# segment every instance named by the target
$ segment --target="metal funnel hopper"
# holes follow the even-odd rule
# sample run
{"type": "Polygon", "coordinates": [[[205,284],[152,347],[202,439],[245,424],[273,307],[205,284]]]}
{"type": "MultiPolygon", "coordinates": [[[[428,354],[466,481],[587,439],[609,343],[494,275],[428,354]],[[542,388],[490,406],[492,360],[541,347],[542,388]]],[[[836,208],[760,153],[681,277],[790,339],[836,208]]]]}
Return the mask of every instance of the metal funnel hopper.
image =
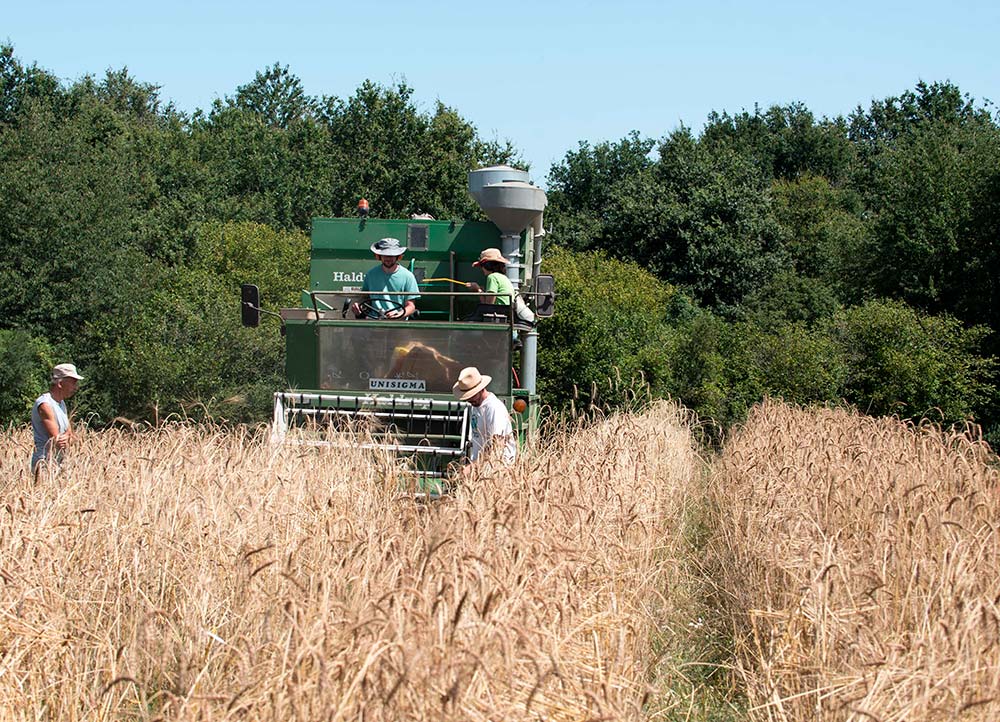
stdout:
{"type": "Polygon", "coordinates": [[[541,216],[547,203],[546,195],[543,190],[527,182],[527,172],[505,166],[495,166],[469,172],[469,190],[484,212],[499,229],[502,235],[518,235],[529,226],[536,225],[540,227],[541,216]]]}
{"type": "Polygon", "coordinates": [[[468,188],[470,193],[478,202],[481,190],[484,186],[509,181],[521,181],[526,183],[530,181],[528,172],[505,165],[498,165],[476,169],[468,173],[468,188]]]}
{"type": "Polygon", "coordinates": [[[481,191],[480,207],[500,230],[503,235],[517,235],[530,226],[541,216],[547,203],[546,195],[542,189],[520,181],[507,181],[484,186],[481,191]]]}

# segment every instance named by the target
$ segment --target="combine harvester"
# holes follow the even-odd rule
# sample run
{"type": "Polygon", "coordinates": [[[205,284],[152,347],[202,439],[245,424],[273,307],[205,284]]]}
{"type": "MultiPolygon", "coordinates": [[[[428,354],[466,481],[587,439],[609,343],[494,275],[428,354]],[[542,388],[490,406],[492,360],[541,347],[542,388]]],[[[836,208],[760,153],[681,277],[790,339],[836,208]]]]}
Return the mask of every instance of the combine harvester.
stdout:
{"type": "Polygon", "coordinates": [[[414,493],[436,495],[446,491],[452,471],[467,457],[470,446],[470,404],[456,400],[451,391],[462,367],[475,366],[493,378],[489,389],[506,404],[522,445],[535,434],[540,417],[536,386],[538,327],[518,321],[514,298],[509,305],[484,305],[466,283],[484,283],[482,271],[472,266],[485,248],[498,248],[509,261],[507,277],[539,318],[553,315],[553,278],[540,272],[545,192],[529,183],[527,172],[500,165],[469,172],[469,191],[492,222],[412,219],[388,220],[367,217],[367,202],[359,203],[359,218],[314,219],[311,240],[310,289],[302,294],[302,308],[281,309],[279,315],[261,310],[258,287],[246,284],[242,290],[242,321],[245,326],[258,327],[262,313],[280,316],[286,343],[286,373],[289,389],[274,393],[272,437],[283,442],[313,445],[355,443],[392,450],[408,459],[414,493]],[[377,263],[369,246],[386,237],[398,239],[407,249],[401,263],[415,275],[420,289],[416,315],[407,320],[355,318],[349,309],[352,303],[364,304],[367,296],[361,289],[365,273],[377,263]]]}

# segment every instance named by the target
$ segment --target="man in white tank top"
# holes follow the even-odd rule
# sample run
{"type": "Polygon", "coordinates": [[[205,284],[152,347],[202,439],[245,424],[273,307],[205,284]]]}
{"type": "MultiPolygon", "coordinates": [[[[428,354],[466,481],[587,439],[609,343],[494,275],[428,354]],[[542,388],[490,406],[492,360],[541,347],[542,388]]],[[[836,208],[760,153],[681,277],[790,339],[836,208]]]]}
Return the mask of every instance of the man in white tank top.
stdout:
{"type": "Polygon", "coordinates": [[[31,419],[34,441],[34,452],[31,459],[31,469],[37,479],[46,464],[60,463],[65,450],[74,438],[65,402],[69,398],[76,392],[79,380],[84,378],[78,374],[75,364],[58,364],[52,371],[50,389],[35,400],[32,411],[31,419]]]}
{"type": "Polygon", "coordinates": [[[514,463],[517,451],[517,442],[513,433],[510,415],[503,402],[486,389],[493,377],[481,374],[476,367],[467,367],[460,372],[459,379],[453,386],[453,391],[456,397],[471,404],[473,408],[471,412],[471,442],[470,461],[476,461],[483,453],[500,447],[500,456],[504,463],[514,463]]]}

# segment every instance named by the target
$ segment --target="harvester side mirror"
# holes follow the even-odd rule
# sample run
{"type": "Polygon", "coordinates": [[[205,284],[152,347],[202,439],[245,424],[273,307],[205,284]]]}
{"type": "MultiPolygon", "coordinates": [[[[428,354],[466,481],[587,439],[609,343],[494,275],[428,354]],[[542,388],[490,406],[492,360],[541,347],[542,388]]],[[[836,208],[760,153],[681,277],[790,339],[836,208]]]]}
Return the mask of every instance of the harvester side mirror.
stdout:
{"type": "Polygon", "coordinates": [[[259,326],[261,316],[259,288],[255,285],[249,284],[243,284],[241,287],[241,318],[243,326],[254,328],[259,326]]]}
{"type": "Polygon", "coordinates": [[[550,274],[539,274],[536,278],[534,283],[535,305],[535,312],[538,317],[550,317],[554,314],[555,292],[554,277],[550,274]]]}

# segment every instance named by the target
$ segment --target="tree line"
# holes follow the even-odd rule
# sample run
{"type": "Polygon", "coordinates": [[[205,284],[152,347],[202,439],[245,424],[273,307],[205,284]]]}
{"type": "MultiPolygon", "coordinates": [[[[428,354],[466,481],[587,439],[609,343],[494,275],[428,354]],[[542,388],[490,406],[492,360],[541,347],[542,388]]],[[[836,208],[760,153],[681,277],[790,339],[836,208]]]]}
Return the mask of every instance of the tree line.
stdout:
{"type": "MultiPolygon", "coordinates": [[[[808,402],[850,403],[866,411],[956,421],[974,418],[1000,434],[995,358],[998,354],[997,244],[1000,227],[1000,128],[993,113],[950,83],[919,83],[914,89],[858,109],[845,118],[816,118],[801,104],[710,115],[699,134],[684,126],[656,140],[633,133],[617,141],[583,142],[547,173],[553,246],[544,264],[557,277],[558,311],[543,330],[538,384],[547,401],[557,408],[626,404],[638,379],[651,394],[676,396],[721,428],[738,420],[763,394],[808,402]]],[[[89,375],[77,399],[78,413],[102,424],[120,417],[153,421],[175,413],[243,421],[264,418],[270,392],[282,385],[282,339],[239,328],[235,301],[240,283],[255,280],[270,305],[294,305],[308,278],[308,230],[312,217],[350,215],[362,195],[381,218],[428,212],[439,218],[481,218],[466,190],[466,171],[496,162],[523,165],[512,142],[485,139],[456,110],[439,103],[421,110],[408,86],[363,83],[347,98],[309,96],[290,69],[275,63],[205,110],[186,113],[160,100],[159,89],[121,69],[64,83],[39,66],[22,62],[9,44],[0,52],[0,420],[22,422],[51,362],[72,359],[89,375]]]]}
{"type": "Polygon", "coordinates": [[[549,215],[568,251],[593,255],[601,261],[566,260],[581,272],[572,291],[580,300],[579,313],[597,315],[613,340],[591,361],[592,389],[560,389],[561,394],[621,396],[614,374],[623,368],[645,379],[655,394],[677,395],[704,417],[725,426],[743,418],[748,407],[767,394],[802,403],[849,403],[866,412],[953,423],[973,419],[984,425],[991,440],[1000,442],[1000,405],[996,385],[1000,322],[1000,127],[991,105],[975,101],[950,82],[917,84],[914,88],[833,119],[816,117],[801,103],[733,113],[711,113],[699,135],[684,126],[655,141],[633,133],[615,142],[583,143],[550,170],[549,215]],[[599,298],[591,279],[607,272],[611,259],[624,264],[613,273],[632,280],[629,288],[663,284],[658,299],[630,294],[628,319],[596,309],[599,298]]]}
{"type": "Polygon", "coordinates": [[[74,359],[88,377],[76,400],[78,412],[100,424],[119,418],[154,420],[169,414],[205,414],[235,420],[262,418],[271,392],[283,385],[282,344],[277,334],[248,332],[238,326],[238,285],[253,280],[271,306],[298,305],[298,290],[308,286],[308,231],[311,217],[350,215],[363,195],[379,217],[405,217],[416,211],[463,219],[479,212],[465,188],[469,168],[518,160],[511,144],[484,139],[453,109],[439,103],[428,112],[418,108],[407,84],[384,87],[365,81],[349,98],[307,96],[298,78],[277,63],[205,110],[188,114],[160,101],[157,86],[136,80],[124,69],[64,84],[44,69],[21,62],[10,45],[0,48],[0,372],[0,421],[23,421],[36,392],[45,386],[45,368],[55,359],[74,359]]]}

